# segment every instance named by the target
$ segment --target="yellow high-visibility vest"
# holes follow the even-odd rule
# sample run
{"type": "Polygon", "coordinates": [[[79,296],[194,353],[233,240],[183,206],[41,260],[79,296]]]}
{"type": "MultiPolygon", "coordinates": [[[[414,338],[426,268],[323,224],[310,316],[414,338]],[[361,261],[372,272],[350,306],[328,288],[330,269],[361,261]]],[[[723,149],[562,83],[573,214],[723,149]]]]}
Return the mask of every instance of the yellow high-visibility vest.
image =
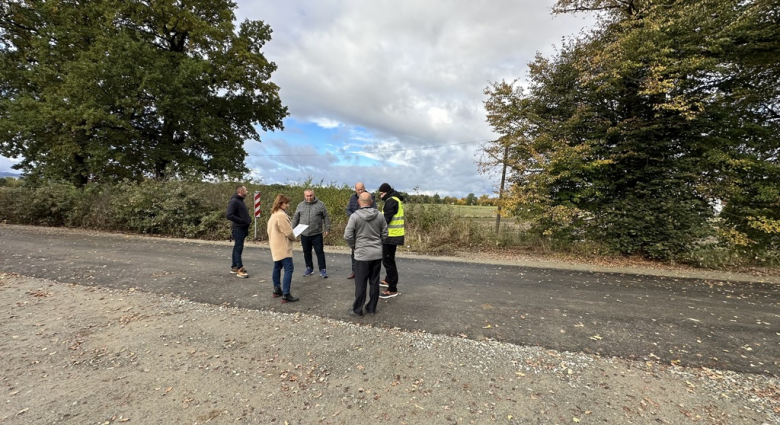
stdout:
{"type": "Polygon", "coordinates": [[[396,201],[398,205],[398,210],[391,221],[388,226],[388,236],[393,237],[404,236],[404,212],[403,205],[401,201],[398,197],[390,197],[396,201]]]}

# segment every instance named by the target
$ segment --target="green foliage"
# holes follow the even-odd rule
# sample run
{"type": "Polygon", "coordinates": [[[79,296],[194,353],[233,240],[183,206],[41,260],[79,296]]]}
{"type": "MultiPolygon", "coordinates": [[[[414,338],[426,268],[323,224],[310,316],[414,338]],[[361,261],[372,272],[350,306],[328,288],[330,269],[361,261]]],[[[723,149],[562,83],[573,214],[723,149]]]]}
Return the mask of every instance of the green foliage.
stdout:
{"type": "Polygon", "coordinates": [[[559,0],[556,11],[601,11],[603,18],[591,33],[565,44],[557,55],[550,58],[537,57],[530,67],[531,82],[527,92],[503,81],[486,88],[488,121],[502,138],[486,147],[484,167],[494,166],[501,150],[507,148],[510,189],[500,205],[505,213],[534,221],[533,230],[544,236],[573,241],[583,238],[602,243],[623,254],[635,254],[669,260],[685,254],[698,240],[710,234],[716,200],[726,201],[725,224],[746,235],[756,249],[776,248],[780,229],[780,162],[780,121],[776,105],[780,104],[777,63],[762,58],[780,56],[780,18],[770,1],[743,2],[739,4],[726,0],[637,2],[602,0],[559,0]]]}
{"type": "Polygon", "coordinates": [[[280,129],[287,110],[280,102],[277,86],[269,80],[276,66],[265,58],[260,49],[270,40],[271,28],[260,21],[244,21],[236,29],[233,22],[236,5],[230,0],[154,1],[95,0],[87,2],[4,2],[0,9],[0,139],[0,154],[22,160],[13,168],[20,169],[33,181],[66,180],[80,187],[89,182],[116,182],[126,179],[140,181],[147,177],[213,177],[236,176],[246,173],[244,143],[247,139],[260,140],[255,125],[265,130],[280,129]]]}
{"type": "Polygon", "coordinates": [[[678,260],[679,262],[702,268],[715,269],[732,269],[746,267],[766,267],[775,268],[780,267],[780,251],[774,249],[770,250],[765,250],[745,249],[745,247],[735,246],[726,246],[718,244],[711,244],[698,246],[682,255],[678,260]]]}
{"type": "Polygon", "coordinates": [[[481,246],[488,240],[490,233],[485,231],[484,227],[471,220],[466,219],[450,206],[444,205],[406,203],[404,209],[405,213],[406,233],[405,240],[409,248],[415,251],[422,251],[443,254],[451,253],[454,249],[481,246]]]}
{"type": "MultiPolygon", "coordinates": [[[[0,187],[0,223],[78,227],[103,230],[211,240],[227,240],[230,235],[230,224],[225,217],[226,206],[237,184],[233,182],[211,183],[182,180],[170,181],[147,180],[140,183],[129,181],[113,184],[92,183],[80,189],[71,184],[51,182],[41,186],[0,187]]],[[[614,252],[615,248],[597,240],[583,238],[583,233],[558,234],[543,231],[539,228],[502,222],[502,230],[496,235],[493,221],[473,214],[493,207],[406,203],[406,245],[400,249],[432,254],[450,254],[457,250],[518,248],[543,253],[559,252],[581,256],[608,255],[614,252]]],[[[749,246],[744,235],[726,226],[724,219],[712,223],[712,228],[721,230],[717,238],[707,238],[711,243],[705,244],[699,239],[693,244],[695,248],[677,256],[674,260],[704,267],[729,267],[751,265],[780,266],[779,250],[757,250],[749,246]]],[[[292,198],[290,214],[302,199],[305,188],[314,189],[316,196],[326,204],[332,218],[332,234],[324,241],[329,245],[344,245],[343,233],[347,220],[345,209],[353,190],[349,187],[308,182],[292,186],[245,184],[250,193],[246,201],[249,211],[253,211],[253,195],[255,191],[261,192],[262,214],[257,220],[258,239],[267,240],[265,229],[272,200],[280,192],[292,198]]],[[[674,226],[674,219],[669,222],[649,222],[644,229],[648,241],[667,232],[662,226],[674,226]]],[[[668,209],[667,213],[673,214],[673,206],[657,205],[657,209],[668,209]]],[[[664,258],[666,251],[650,252],[657,258],[664,258]]],[[[633,238],[614,240],[635,243],[633,238]]],[[[651,219],[657,212],[645,212],[651,219]]],[[[633,217],[624,220],[631,222],[640,218],[633,217]]],[[[593,217],[579,219],[597,221],[593,217]]],[[[619,216],[610,220],[621,222],[619,216]]]]}
{"type": "MultiPolygon", "coordinates": [[[[114,196],[107,209],[113,214],[116,225],[120,226],[119,230],[131,231],[141,233],[170,235],[180,237],[198,237],[210,230],[206,224],[216,224],[213,215],[219,212],[205,202],[203,194],[204,185],[182,181],[163,182],[148,180],[139,184],[125,182],[115,187],[121,196],[114,196]]],[[[224,210],[221,214],[224,219],[224,210]]]]}
{"type": "Polygon", "coordinates": [[[11,177],[3,177],[5,178],[0,178],[0,187],[20,187],[24,184],[24,180],[11,177]]]}
{"type": "Polygon", "coordinates": [[[80,197],[80,191],[69,184],[52,182],[32,190],[28,187],[4,188],[0,191],[0,220],[21,224],[32,224],[50,226],[61,226],[66,224],[80,197]]]}

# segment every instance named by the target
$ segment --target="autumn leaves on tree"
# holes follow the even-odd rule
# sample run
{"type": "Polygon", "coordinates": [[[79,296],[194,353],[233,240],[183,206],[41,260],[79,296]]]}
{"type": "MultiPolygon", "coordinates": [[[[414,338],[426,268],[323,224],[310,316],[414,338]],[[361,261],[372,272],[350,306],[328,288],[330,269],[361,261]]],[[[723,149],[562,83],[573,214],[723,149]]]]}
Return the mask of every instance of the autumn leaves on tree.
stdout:
{"type": "Polygon", "coordinates": [[[513,82],[495,82],[485,89],[489,124],[503,137],[485,147],[483,170],[506,162],[509,170],[502,211],[534,221],[536,231],[553,237],[600,240],[618,252],[671,260],[708,236],[717,236],[722,244],[767,251],[780,248],[780,84],[780,12],[776,2],[765,0],[738,2],[723,0],[677,1],[560,0],[555,6],[554,13],[597,12],[598,23],[592,31],[564,44],[554,57],[538,57],[529,65],[530,83],[525,90],[513,82]]]}

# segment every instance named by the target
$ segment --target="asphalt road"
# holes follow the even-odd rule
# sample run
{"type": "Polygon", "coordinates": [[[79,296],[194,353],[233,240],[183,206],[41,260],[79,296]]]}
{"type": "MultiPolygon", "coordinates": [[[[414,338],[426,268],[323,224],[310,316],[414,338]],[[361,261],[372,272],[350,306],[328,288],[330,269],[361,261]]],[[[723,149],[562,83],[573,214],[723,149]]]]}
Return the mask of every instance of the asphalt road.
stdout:
{"type": "Polygon", "coordinates": [[[426,257],[398,257],[400,296],[380,302],[377,315],[354,319],[346,315],[354,294],[354,282],[348,279],[350,260],[348,251],[327,251],[329,279],[301,276],[305,267],[301,251],[294,251],[295,272],[291,292],[301,298],[301,302],[281,304],[279,298],[271,298],[271,252],[264,246],[248,243],[242,256],[251,278],[240,279],[229,273],[231,243],[128,236],[115,234],[18,226],[1,226],[0,231],[0,271],[70,283],[137,290],[178,296],[192,301],[254,309],[304,313],[386,327],[458,336],[478,340],[491,340],[646,361],[780,376],[780,285],[750,282],[735,282],[554,269],[500,264],[444,261],[426,257]]]}

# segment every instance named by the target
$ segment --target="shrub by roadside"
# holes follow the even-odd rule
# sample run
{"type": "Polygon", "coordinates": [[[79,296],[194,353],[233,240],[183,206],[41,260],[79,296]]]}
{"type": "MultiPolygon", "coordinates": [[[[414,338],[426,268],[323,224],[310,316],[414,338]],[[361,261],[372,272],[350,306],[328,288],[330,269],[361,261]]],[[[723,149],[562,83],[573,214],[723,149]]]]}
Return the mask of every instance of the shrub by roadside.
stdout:
{"type": "MultiPolygon", "coordinates": [[[[159,181],[149,180],[138,183],[126,181],[115,184],[92,183],[80,190],[67,183],[48,182],[36,187],[21,185],[0,187],[0,220],[12,224],[60,226],[210,240],[227,240],[230,236],[230,226],[224,215],[226,205],[237,183],[231,182],[216,183],[184,180],[159,181]]],[[[598,241],[572,238],[561,238],[538,232],[534,226],[509,226],[496,233],[494,228],[465,218],[448,205],[406,202],[406,245],[400,250],[432,254],[452,254],[457,251],[481,249],[485,250],[522,249],[541,254],[560,253],[587,258],[595,258],[614,255],[607,247],[598,241]]],[[[267,240],[266,225],[272,201],[279,192],[292,198],[290,214],[302,199],[305,188],[312,188],[319,199],[326,204],[331,216],[332,233],[324,242],[329,245],[344,245],[342,235],[347,222],[345,209],[353,190],[345,185],[314,183],[310,180],[296,185],[275,185],[245,184],[249,192],[246,202],[250,211],[254,210],[253,195],[258,190],[261,194],[261,214],[257,219],[257,240],[267,240]]],[[[773,267],[780,265],[780,256],[773,250],[752,250],[725,240],[701,245],[670,260],[699,267],[718,269],[752,266],[773,267]]],[[[249,234],[254,235],[254,223],[249,234]]]]}

